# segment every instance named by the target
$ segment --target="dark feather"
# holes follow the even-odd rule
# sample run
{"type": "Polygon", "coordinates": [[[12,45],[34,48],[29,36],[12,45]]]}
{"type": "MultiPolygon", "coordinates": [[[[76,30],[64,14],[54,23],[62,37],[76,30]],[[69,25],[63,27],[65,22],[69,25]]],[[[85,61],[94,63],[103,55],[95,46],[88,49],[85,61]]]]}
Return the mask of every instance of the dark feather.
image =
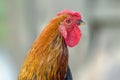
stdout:
{"type": "Polygon", "coordinates": [[[64,80],[74,80],[72,78],[72,74],[70,69],[69,66],[64,80]]]}

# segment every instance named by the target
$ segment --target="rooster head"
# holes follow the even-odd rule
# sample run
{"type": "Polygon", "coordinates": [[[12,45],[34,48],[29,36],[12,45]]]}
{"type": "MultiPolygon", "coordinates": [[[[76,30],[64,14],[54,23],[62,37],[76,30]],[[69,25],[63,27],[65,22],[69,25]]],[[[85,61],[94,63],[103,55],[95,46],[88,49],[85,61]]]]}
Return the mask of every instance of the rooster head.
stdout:
{"type": "Polygon", "coordinates": [[[74,11],[64,10],[60,12],[56,15],[58,16],[63,15],[67,15],[67,17],[64,21],[60,23],[59,30],[59,31],[63,37],[65,41],[65,43],[68,45],[66,46],[73,47],[78,44],[79,40],[80,42],[81,35],[81,31],[78,26],[79,26],[84,23],[82,22],[84,21],[82,21],[80,13],[74,11]]]}

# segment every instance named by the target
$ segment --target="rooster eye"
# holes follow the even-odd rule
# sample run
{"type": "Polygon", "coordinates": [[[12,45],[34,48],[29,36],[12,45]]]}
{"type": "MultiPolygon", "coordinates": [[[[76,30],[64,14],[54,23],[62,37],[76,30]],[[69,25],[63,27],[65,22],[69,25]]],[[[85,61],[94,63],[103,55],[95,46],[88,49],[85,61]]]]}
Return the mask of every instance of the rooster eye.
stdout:
{"type": "Polygon", "coordinates": [[[66,23],[68,23],[68,24],[72,22],[68,19],[67,21],[66,19],[66,23]]]}

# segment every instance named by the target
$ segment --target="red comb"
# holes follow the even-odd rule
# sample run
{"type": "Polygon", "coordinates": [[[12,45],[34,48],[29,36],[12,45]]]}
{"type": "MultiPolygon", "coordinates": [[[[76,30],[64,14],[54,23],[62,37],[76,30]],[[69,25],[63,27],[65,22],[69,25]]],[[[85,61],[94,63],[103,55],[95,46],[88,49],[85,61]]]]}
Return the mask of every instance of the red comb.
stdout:
{"type": "Polygon", "coordinates": [[[66,9],[64,10],[60,11],[62,12],[57,13],[57,17],[58,16],[62,14],[68,14],[74,16],[78,19],[80,20],[81,18],[81,16],[79,12],[67,10],[66,9]]]}

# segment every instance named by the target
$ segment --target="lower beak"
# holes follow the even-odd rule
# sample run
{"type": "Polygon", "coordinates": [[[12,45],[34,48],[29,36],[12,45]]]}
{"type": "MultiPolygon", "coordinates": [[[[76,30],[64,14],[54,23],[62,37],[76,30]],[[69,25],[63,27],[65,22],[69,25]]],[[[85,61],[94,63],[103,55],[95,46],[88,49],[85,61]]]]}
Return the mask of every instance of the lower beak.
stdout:
{"type": "Polygon", "coordinates": [[[86,24],[85,23],[83,20],[79,20],[78,23],[78,25],[82,26],[86,24]]]}

